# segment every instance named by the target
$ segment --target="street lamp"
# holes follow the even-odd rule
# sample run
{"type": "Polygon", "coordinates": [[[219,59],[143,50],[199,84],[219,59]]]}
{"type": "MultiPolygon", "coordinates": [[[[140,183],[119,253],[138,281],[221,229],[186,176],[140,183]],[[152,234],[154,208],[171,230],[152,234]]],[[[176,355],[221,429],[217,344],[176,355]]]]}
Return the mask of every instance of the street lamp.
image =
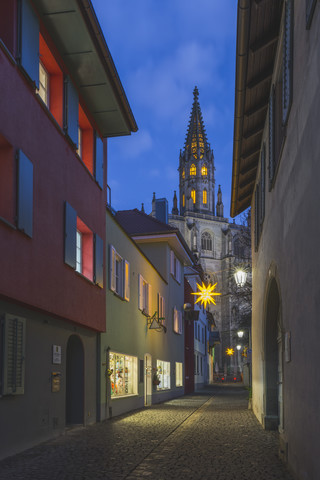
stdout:
{"type": "Polygon", "coordinates": [[[238,268],[234,274],[234,276],[237,287],[244,287],[245,283],[246,284],[247,277],[247,273],[245,270],[238,268]]]}
{"type": "Polygon", "coordinates": [[[237,334],[239,338],[243,338],[244,334],[244,331],[241,330],[237,332],[237,334]]]}

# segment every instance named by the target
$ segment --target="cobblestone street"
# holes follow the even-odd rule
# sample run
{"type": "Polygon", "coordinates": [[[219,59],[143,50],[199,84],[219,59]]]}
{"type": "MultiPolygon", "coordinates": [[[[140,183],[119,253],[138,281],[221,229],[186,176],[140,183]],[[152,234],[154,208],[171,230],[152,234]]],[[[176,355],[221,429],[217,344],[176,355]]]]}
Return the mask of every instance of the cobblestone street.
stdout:
{"type": "Polygon", "coordinates": [[[125,479],[129,480],[147,478],[159,480],[182,479],[249,480],[292,479],[278,458],[278,439],[276,433],[264,431],[248,408],[247,391],[239,385],[221,385],[208,388],[200,393],[189,395],[82,429],[71,430],[65,435],[0,462],[0,480],[26,479],[39,480],[49,479],[125,479]]]}

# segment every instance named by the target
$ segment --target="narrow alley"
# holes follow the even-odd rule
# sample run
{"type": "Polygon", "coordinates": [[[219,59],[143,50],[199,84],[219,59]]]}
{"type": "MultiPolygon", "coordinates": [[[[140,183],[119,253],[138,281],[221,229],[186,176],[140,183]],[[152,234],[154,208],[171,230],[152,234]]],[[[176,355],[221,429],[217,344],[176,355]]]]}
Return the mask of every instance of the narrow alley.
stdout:
{"type": "Polygon", "coordinates": [[[263,430],[248,406],[248,392],[240,384],[232,385],[213,385],[198,393],[182,397],[85,428],[70,430],[64,435],[0,462],[0,480],[30,479],[34,480],[73,479],[130,479],[151,478],[156,480],[185,479],[246,480],[293,479],[278,458],[278,433],[263,430]]]}

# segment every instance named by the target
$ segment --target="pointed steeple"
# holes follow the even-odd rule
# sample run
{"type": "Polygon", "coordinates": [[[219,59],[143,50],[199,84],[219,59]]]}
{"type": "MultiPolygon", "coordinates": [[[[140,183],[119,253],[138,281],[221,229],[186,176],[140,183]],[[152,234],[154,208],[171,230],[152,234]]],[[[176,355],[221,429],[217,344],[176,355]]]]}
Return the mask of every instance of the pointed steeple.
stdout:
{"type": "Polygon", "coordinates": [[[199,97],[199,92],[197,86],[195,86],[193,93],[194,98],[191,112],[189,122],[187,134],[184,148],[186,152],[196,160],[201,160],[206,152],[210,149],[210,145],[208,143],[201,110],[198,97],[199,97]]]}
{"type": "Polygon", "coordinates": [[[177,202],[177,198],[176,191],[174,191],[173,203],[172,214],[175,215],[179,215],[178,205],[177,202]]]}
{"type": "Polygon", "coordinates": [[[193,92],[193,102],[187,132],[186,139],[183,151],[180,151],[179,160],[179,197],[180,215],[199,213],[212,216],[215,216],[215,200],[214,155],[207,138],[199,102],[199,92],[196,86],[193,92]]]}
{"type": "Polygon", "coordinates": [[[223,213],[224,206],[222,200],[222,196],[221,185],[219,185],[217,196],[216,213],[216,215],[219,217],[223,217],[224,215],[224,211],[223,213]]]}

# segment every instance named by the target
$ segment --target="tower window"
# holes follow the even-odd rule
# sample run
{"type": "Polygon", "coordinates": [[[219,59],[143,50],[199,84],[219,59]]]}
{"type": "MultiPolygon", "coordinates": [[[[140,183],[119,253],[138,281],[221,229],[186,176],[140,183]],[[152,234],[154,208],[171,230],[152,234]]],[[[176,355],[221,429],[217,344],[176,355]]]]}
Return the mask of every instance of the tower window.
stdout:
{"type": "Polygon", "coordinates": [[[182,172],[182,179],[185,179],[185,169],[183,169],[182,172]]]}
{"type": "Polygon", "coordinates": [[[193,201],[193,204],[197,203],[196,202],[196,193],[195,189],[192,189],[191,192],[191,197],[193,201]]]}
{"type": "Polygon", "coordinates": [[[208,251],[212,251],[212,239],[211,235],[208,232],[204,232],[201,237],[201,246],[202,250],[208,251]]]}
{"type": "Polygon", "coordinates": [[[182,206],[185,207],[185,194],[183,194],[182,197],[182,206]]]}
{"type": "Polygon", "coordinates": [[[207,191],[205,188],[203,191],[203,204],[206,205],[207,205],[207,191]]]}
{"type": "Polygon", "coordinates": [[[202,176],[207,176],[207,166],[204,164],[202,167],[201,172],[202,176]]]}
{"type": "Polygon", "coordinates": [[[196,168],[195,164],[192,164],[190,168],[190,176],[195,176],[196,174],[196,168]]]}

